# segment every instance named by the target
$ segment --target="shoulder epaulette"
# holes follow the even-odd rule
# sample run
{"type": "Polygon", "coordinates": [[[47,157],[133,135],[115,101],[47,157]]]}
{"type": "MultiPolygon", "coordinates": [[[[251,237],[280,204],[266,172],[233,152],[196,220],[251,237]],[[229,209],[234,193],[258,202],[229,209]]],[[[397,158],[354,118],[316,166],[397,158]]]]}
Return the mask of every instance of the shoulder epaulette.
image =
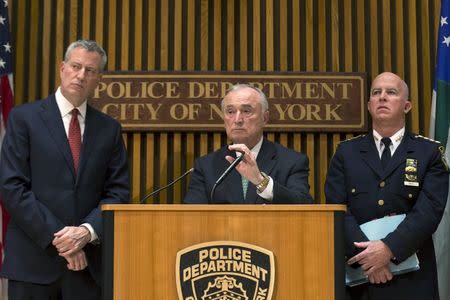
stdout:
{"type": "Polygon", "coordinates": [[[442,144],[441,146],[441,142],[425,137],[421,135],[415,135],[414,138],[416,138],[428,141],[436,144],[439,152],[440,152],[441,159],[447,171],[448,171],[449,167],[448,168],[448,163],[446,159],[445,152],[445,148],[442,144]]]}
{"type": "Polygon", "coordinates": [[[414,138],[416,138],[428,141],[433,142],[437,144],[441,144],[440,142],[424,136],[420,135],[414,135],[414,138]]]}
{"type": "Polygon", "coordinates": [[[354,140],[365,137],[367,135],[365,134],[360,134],[362,135],[355,136],[345,140],[344,140],[339,143],[342,143],[354,140]]]}

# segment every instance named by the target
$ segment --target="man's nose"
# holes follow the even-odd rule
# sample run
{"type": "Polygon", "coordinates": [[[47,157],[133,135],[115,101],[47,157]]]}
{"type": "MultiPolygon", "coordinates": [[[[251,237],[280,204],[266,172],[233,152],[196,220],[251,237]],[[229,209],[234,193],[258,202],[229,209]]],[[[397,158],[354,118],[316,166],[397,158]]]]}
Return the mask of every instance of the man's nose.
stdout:
{"type": "Polygon", "coordinates": [[[86,70],[85,68],[81,68],[77,73],[77,77],[78,79],[83,80],[86,76],[86,70]]]}
{"type": "Polygon", "coordinates": [[[237,111],[235,115],[235,119],[234,122],[237,123],[242,124],[243,122],[243,114],[239,111],[237,111]]]}
{"type": "Polygon", "coordinates": [[[380,93],[379,100],[382,101],[386,101],[386,97],[387,95],[386,91],[382,90],[380,93]]]}

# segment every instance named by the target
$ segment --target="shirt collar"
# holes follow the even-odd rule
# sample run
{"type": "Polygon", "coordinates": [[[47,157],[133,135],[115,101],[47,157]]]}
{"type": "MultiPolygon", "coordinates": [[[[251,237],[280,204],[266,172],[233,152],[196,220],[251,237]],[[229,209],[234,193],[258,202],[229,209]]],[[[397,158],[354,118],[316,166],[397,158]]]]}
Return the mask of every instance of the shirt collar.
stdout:
{"type": "Polygon", "coordinates": [[[252,153],[256,154],[255,155],[255,157],[257,157],[259,153],[262,146],[263,141],[263,137],[261,137],[261,138],[257,144],[251,149],[252,153]]]}
{"type": "MultiPolygon", "coordinates": [[[[255,156],[256,157],[257,157],[262,146],[263,140],[263,136],[262,136],[258,143],[251,149],[251,151],[255,156]]],[[[237,157],[238,157],[242,154],[240,152],[236,152],[237,157]]]]}
{"type": "MultiPolygon", "coordinates": [[[[75,107],[65,98],[61,92],[60,86],[55,93],[56,102],[61,114],[61,116],[63,119],[66,115],[71,113],[71,112],[75,107]]],[[[77,109],[79,110],[80,116],[84,119],[85,119],[87,107],[87,101],[84,101],[77,109]]]]}
{"type": "MultiPolygon", "coordinates": [[[[404,135],[405,131],[405,127],[403,127],[399,130],[393,135],[390,138],[395,149],[398,145],[399,145],[404,135]]],[[[382,137],[376,130],[373,130],[373,136],[376,143],[377,147],[380,147],[380,145],[382,137]]]]}

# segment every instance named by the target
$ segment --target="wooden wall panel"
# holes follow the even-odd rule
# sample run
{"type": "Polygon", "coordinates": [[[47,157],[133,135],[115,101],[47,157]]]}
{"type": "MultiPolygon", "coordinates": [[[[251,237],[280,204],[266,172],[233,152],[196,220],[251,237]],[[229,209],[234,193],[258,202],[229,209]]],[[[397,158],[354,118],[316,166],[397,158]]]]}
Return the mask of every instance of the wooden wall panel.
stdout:
{"type": "MultiPolygon", "coordinates": [[[[108,54],[107,70],[153,70],[186,71],[190,70],[267,71],[311,71],[366,72],[369,82],[380,71],[395,71],[409,83],[413,110],[407,120],[408,129],[427,135],[435,59],[437,25],[440,7],[437,1],[417,0],[413,1],[399,0],[205,0],[41,0],[32,1],[10,0],[9,5],[14,54],[15,86],[15,100],[17,105],[44,97],[56,89],[59,83],[59,67],[65,49],[72,40],[80,38],[94,39],[103,45],[108,54]]],[[[191,167],[195,158],[217,149],[228,141],[224,133],[155,132],[151,133],[124,133],[132,171],[132,198],[135,203],[149,192],[169,182],[191,167]]],[[[310,183],[312,196],[319,202],[324,201],[323,186],[329,162],[339,141],[355,135],[351,133],[299,133],[268,133],[267,138],[307,154],[310,159],[310,183]]],[[[172,188],[149,199],[147,203],[180,203],[189,182],[184,180],[172,188]]]]}

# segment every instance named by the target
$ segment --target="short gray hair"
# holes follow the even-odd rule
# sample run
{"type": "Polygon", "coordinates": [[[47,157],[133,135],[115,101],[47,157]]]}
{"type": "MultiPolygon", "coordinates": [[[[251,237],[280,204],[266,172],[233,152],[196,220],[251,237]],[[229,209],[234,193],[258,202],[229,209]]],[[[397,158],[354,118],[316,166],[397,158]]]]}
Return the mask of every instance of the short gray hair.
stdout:
{"type": "Polygon", "coordinates": [[[77,40],[69,45],[65,53],[64,60],[67,63],[69,59],[72,51],[73,50],[77,48],[82,48],[88,51],[89,52],[97,52],[101,57],[101,69],[102,71],[105,67],[107,62],[107,57],[106,53],[103,48],[94,41],[92,40],[77,40]]]}
{"type": "Polygon", "coordinates": [[[266,95],[258,88],[254,86],[247,84],[235,84],[229,89],[228,90],[225,95],[221,102],[221,107],[223,111],[224,107],[224,99],[229,93],[243,89],[248,88],[255,90],[259,95],[259,99],[262,107],[262,112],[268,111],[268,103],[266,95]]]}
{"type": "Polygon", "coordinates": [[[404,99],[409,101],[409,88],[406,82],[402,79],[401,81],[405,95],[405,96],[406,99],[404,99]]]}

